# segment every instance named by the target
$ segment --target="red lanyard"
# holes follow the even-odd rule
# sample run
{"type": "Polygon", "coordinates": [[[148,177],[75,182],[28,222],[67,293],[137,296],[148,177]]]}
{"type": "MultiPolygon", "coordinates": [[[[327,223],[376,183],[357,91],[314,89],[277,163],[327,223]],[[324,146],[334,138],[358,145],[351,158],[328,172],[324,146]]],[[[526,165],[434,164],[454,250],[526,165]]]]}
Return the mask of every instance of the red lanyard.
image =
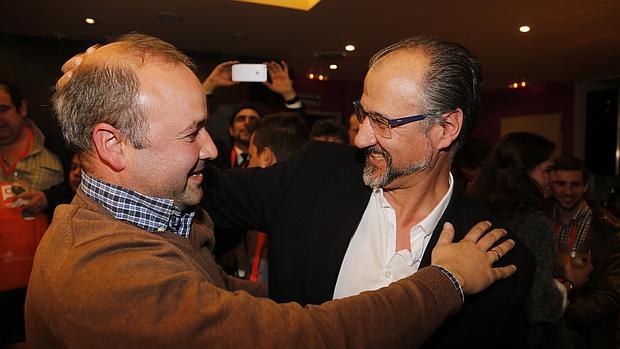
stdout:
{"type": "Polygon", "coordinates": [[[33,134],[30,127],[26,127],[27,129],[27,144],[25,148],[18,156],[17,160],[12,164],[7,167],[5,164],[5,160],[1,154],[0,157],[1,159],[0,164],[4,173],[4,179],[8,179],[15,169],[18,163],[26,157],[30,151],[31,146],[33,138],[33,134]]]}
{"type": "MultiPolygon", "coordinates": [[[[568,240],[566,246],[568,248],[573,249],[574,247],[575,242],[577,233],[577,228],[575,223],[570,230],[568,240]]],[[[554,230],[556,235],[558,239],[558,246],[560,243],[560,238],[561,224],[556,222],[555,224],[554,222],[554,230]]]]}

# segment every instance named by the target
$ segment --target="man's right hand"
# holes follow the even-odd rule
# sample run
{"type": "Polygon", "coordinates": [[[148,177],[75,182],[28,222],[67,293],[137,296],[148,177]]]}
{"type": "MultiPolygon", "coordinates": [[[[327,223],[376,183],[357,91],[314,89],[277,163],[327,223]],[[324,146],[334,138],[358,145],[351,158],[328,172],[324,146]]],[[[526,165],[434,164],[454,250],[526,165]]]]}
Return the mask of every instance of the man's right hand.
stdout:
{"type": "Polygon", "coordinates": [[[475,225],[461,241],[453,243],[454,229],[450,223],[445,223],[442,232],[436,245],[432,252],[432,264],[443,267],[453,274],[461,286],[465,294],[472,294],[484,290],[496,281],[511,276],[516,270],[516,266],[512,265],[501,267],[495,267],[491,266],[507,253],[514,247],[514,241],[509,239],[496,246],[492,246],[507,233],[502,229],[494,229],[487,233],[492,223],[484,221],[475,225]]]}

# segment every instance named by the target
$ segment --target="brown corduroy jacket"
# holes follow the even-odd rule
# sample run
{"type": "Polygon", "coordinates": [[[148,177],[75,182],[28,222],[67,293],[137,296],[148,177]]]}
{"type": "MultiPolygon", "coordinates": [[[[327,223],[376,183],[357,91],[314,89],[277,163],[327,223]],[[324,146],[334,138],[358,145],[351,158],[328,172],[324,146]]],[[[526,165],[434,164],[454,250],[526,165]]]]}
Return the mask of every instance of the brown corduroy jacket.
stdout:
{"type": "Polygon", "coordinates": [[[449,279],[436,268],[427,268],[384,289],[316,306],[302,307],[296,303],[277,304],[267,298],[256,298],[241,290],[257,291],[256,286],[224,276],[211,255],[213,239],[211,219],[201,209],[195,217],[190,239],[185,239],[170,232],[150,233],[125,222],[114,219],[110,214],[79,191],[72,203],[58,207],[52,224],[43,239],[36,254],[26,302],[26,320],[28,348],[278,348],[365,348],[416,347],[422,343],[442,321],[460,308],[459,296],[449,279]]]}

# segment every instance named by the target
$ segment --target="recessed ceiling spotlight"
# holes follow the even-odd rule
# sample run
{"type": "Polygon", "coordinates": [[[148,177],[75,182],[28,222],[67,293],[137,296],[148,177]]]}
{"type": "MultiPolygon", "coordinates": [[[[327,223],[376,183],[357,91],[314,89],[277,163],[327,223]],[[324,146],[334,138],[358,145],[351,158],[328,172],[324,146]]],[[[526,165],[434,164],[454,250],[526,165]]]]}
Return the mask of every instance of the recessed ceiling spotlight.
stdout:
{"type": "Polygon", "coordinates": [[[357,48],[353,45],[349,44],[350,45],[346,45],[345,48],[346,51],[351,52],[355,50],[357,48]]]}
{"type": "Polygon", "coordinates": [[[521,81],[520,86],[522,87],[526,87],[526,82],[525,81],[521,81]]]}
{"type": "Polygon", "coordinates": [[[532,29],[529,26],[525,25],[523,27],[522,25],[519,29],[520,32],[525,33],[529,32],[532,29]]]}
{"type": "Polygon", "coordinates": [[[513,83],[513,88],[518,88],[519,86],[520,85],[516,82],[513,83]]]}
{"type": "Polygon", "coordinates": [[[329,67],[331,70],[335,70],[339,68],[338,67],[336,64],[330,64],[329,67]]]}
{"type": "Polygon", "coordinates": [[[321,74],[318,75],[318,80],[323,81],[325,78],[325,76],[321,74]]]}
{"type": "Polygon", "coordinates": [[[311,73],[309,74],[308,75],[309,80],[310,79],[314,79],[315,78],[315,74],[311,73]]]}
{"type": "Polygon", "coordinates": [[[92,18],[85,18],[85,23],[93,25],[91,24],[95,24],[95,20],[92,18]]]}

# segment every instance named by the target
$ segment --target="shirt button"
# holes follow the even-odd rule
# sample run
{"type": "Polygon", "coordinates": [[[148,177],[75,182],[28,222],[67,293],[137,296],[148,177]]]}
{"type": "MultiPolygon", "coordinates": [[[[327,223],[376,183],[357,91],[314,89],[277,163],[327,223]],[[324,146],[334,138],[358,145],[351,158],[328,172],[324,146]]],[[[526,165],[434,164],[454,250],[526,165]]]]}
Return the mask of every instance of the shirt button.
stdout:
{"type": "Polygon", "coordinates": [[[166,228],[164,227],[160,227],[156,229],[158,230],[156,231],[162,232],[166,230],[166,228]]]}
{"type": "Polygon", "coordinates": [[[392,276],[392,273],[389,271],[385,271],[384,274],[385,277],[388,278],[392,276]]]}

